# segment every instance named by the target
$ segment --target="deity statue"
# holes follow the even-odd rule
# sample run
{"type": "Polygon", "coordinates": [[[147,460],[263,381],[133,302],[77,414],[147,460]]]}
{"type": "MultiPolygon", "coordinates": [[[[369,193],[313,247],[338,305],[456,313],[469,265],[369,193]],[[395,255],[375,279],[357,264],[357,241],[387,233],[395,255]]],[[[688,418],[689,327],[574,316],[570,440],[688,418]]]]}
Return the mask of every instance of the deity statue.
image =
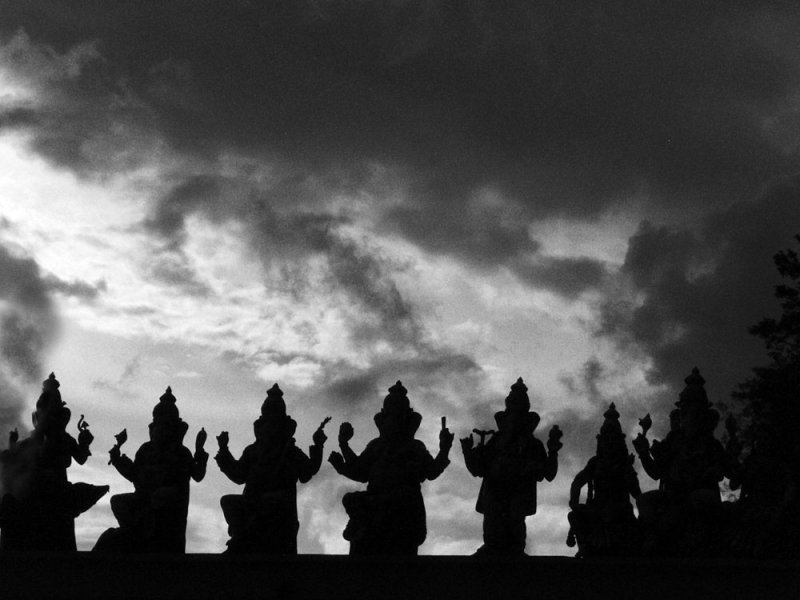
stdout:
{"type": "Polygon", "coordinates": [[[446,428],[446,419],[442,416],[442,425],[439,435],[439,452],[435,458],[431,457],[423,442],[414,437],[423,417],[411,408],[406,390],[399,380],[390,390],[384,400],[382,410],[373,417],[379,432],[378,437],[370,441],[359,456],[348,445],[354,434],[352,425],[346,422],[341,425],[338,438],[341,453],[332,451],[329,460],[337,472],[355,481],[367,484],[367,490],[348,493],[343,497],[343,504],[349,517],[343,536],[350,541],[350,555],[416,555],[427,534],[425,508],[421,490],[422,481],[436,479],[449,464],[448,454],[455,436],[446,428]]]}
{"type": "MultiPolygon", "coordinates": [[[[731,490],[740,490],[738,501],[729,504],[731,515],[730,552],[735,556],[750,558],[797,558],[800,554],[800,501],[798,494],[800,472],[792,446],[779,432],[780,427],[775,416],[768,412],[762,415],[751,425],[752,437],[749,454],[737,461],[729,482],[731,490]]],[[[738,456],[742,449],[738,440],[736,420],[731,416],[725,421],[729,437],[728,450],[729,455],[738,456]]]]}
{"type": "Polygon", "coordinates": [[[632,443],[647,474],[660,482],[659,490],[642,494],[637,501],[643,536],[643,551],[647,554],[674,555],[706,555],[719,553],[722,517],[719,482],[733,473],[733,462],[723,446],[713,435],[719,420],[719,413],[711,408],[704,386],[705,381],[696,367],[685,380],[686,386],[680,395],[670,433],[663,442],[650,444],[646,437],[647,429],[643,424],[643,430],[632,443]]]}
{"type": "Polygon", "coordinates": [[[473,476],[483,478],[477,502],[476,510],[483,515],[483,545],[475,555],[524,555],[526,542],[526,517],[535,514],[537,507],[537,483],[544,480],[553,481],[557,473],[562,433],[557,424],[550,429],[546,450],[543,443],[533,435],[541,417],[531,409],[526,385],[519,377],[505,400],[505,410],[496,413],[497,432],[473,430],[481,439],[476,447],[471,434],[460,440],[467,469],[473,476]]]}
{"type": "Polygon", "coordinates": [[[314,433],[308,456],[295,445],[294,435],[297,424],[287,413],[282,391],[276,382],[261,405],[261,415],[254,423],[255,442],[246,447],[238,460],[234,458],[228,447],[229,437],[226,431],[217,436],[219,450],[215,458],[221,471],[234,483],[245,485],[242,495],[226,495],[221,498],[221,506],[229,528],[230,539],[227,544],[227,553],[297,554],[297,534],[299,526],[296,498],[296,482],[306,483],[317,473],[321,465],[324,443],[327,438],[323,429],[331,417],[326,418],[314,433]]]}
{"type": "Polygon", "coordinates": [[[67,478],[67,469],[74,460],[83,465],[91,454],[90,447],[93,437],[82,415],[77,425],[78,435],[77,440],[65,430],[72,416],[59,391],[60,384],[53,373],[44,382],[32,416],[33,430],[29,437],[20,441],[16,429],[9,436],[9,448],[0,453],[0,467],[3,495],[0,503],[0,549],[16,551],[76,551],[74,519],[90,508],[109,490],[109,486],[98,486],[85,483],[70,483],[67,478]]]}
{"type": "Polygon", "coordinates": [[[638,526],[629,497],[638,498],[641,493],[637,474],[633,466],[634,456],[628,452],[615,404],[611,403],[604,415],[604,422],[597,437],[597,452],[576,476],[571,486],[569,504],[571,511],[568,515],[570,526],[567,545],[571,547],[578,545],[578,557],[599,556],[623,556],[636,554],[638,549],[638,526]],[[587,486],[587,499],[585,504],[580,504],[580,493],[583,486],[587,486]]]}
{"type": "Polygon", "coordinates": [[[203,447],[208,436],[203,428],[196,435],[194,454],[182,444],[189,425],[181,419],[171,387],[167,387],[153,411],[149,431],[149,440],[138,449],[133,460],[121,453],[121,446],[127,439],[126,429],[117,435],[117,444],[109,451],[110,462],[122,476],[133,483],[135,492],[115,495],[111,499],[111,507],[120,527],[109,529],[100,536],[94,550],[113,552],[145,552],[181,554],[185,552],[185,536],[190,490],[190,478],[199,483],[205,477],[208,454],[203,447]]]}

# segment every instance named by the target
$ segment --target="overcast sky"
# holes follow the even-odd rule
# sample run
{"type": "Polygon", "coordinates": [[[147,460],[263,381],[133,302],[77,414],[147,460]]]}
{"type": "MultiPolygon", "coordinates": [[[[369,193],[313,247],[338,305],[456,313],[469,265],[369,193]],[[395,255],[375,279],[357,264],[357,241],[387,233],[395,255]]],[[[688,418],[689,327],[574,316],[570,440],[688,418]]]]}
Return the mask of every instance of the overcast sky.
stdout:
{"type": "MultiPolygon", "coordinates": [[[[727,402],[734,386],[767,358],[746,327],[778,309],[771,292],[778,279],[771,258],[800,232],[800,37],[800,11],[793,2],[600,2],[310,0],[278,3],[182,0],[168,2],[0,1],[0,446],[13,425],[27,426],[43,378],[54,370],[73,415],[85,414],[96,437],[88,465],[70,469],[70,479],[111,484],[112,494],[130,491],[131,485],[106,464],[114,434],[126,426],[130,456],[145,439],[152,408],[168,384],[189,427],[186,444],[205,426],[213,456],[219,431],[229,430],[234,453],[246,446],[267,388],[278,381],[298,426],[297,445],[306,449],[321,418],[330,415],[328,454],[343,419],[355,424],[357,451],[377,433],[372,419],[390,385],[401,379],[424,422],[417,436],[435,453],[440,415],[460,437],[475,427],[489,428],[511,384],[521,375],[542,418],[539,437],[555,422],[565,433],[558,478],[540,488],[540,512],[528,520],[528,553],[566,554],[568,484],[592,453],[605,406],[616,401],[629,440],[641,415],[653,413],[655,438],[667,430],[666,416],[693,365],[701,368],[712,401],[727,402]]],[[[473,510],[480,482],[468,475],[457,443],[448,469],[436,482],[424,484],[429,534],[422,553],[471,553],[480,545],[481,519],[473,510]]],[[[325,465],[299,495],[301,552],[346,553],[341,494],[359,487],[325,465]]],[[[211,462],[205,482],[192,485],[188,550],[218,552],[227,540],[218,497],[238,490],[211,462]]],[[[106,498],[77,521],[79,547],[89,550],[101,531],[115,524],[106,498]]]]}

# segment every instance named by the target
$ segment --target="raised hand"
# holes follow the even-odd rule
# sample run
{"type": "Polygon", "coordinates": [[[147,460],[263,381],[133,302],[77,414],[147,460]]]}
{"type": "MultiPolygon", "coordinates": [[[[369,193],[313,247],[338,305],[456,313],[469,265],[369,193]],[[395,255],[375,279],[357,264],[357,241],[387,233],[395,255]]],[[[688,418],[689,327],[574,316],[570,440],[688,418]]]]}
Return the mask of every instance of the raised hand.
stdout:
{"type": "Polygon", "coordinates": [[[109,460],[108,464],[110,465],[121,457],[121,447],[127,440],[127,430],[123,429],[120,433],[116,434],[115,437],[116,442],[114,446],[109,450],[109,460]]]}
{"type": "Polygon", "coordinates": [[[328,461],[334,468],[337,472],[341,472],[344,467],[345,463],[343,456],[338,452],[335,451],[330,454],[328,461]]]}
{"type": "Polygon", "coordinates": [[[15,428],[9,432],[9,447],[13,446],[17,443],[19,438],[19,434],[17,428],[15,428]]]}
{"type": "Polygon", "coordinates": [[[340,445],[348,443],[352,439],[354,435],[354,430],[352,426],[349,422],[343,422],[340,426],[338,437],[338,441],[340,445]]]}
{"type": "Polygon", "coordinates": [[[314,445],[319,446],[323,446],[326,440],[327,440],[327,436],[324,432],[324,428],[326,424],[330,422],[331,418],[332,417],[328,416],[322,422],[313,435],[312,438],[314,445]]]}
{"type": "Polygon", "coordinates": [[[646,436],[647,432],[648,432],[652,425],[652,420],[648,412],[645,416],[638,421],[641,428],[641,435],[646,436]]]}
{"type": "Polygon", "coordinates": [[[114,445],[109,451],[109,460],[108,464],[110,465],[117,461],[121,456],[121,451],[119,445],[114,445]]]}
{"type": "Polygon", "coordinates": [[[122,445],[126,442],[128,438],[126,429],[123,429],[120,433],[116,434],[115,437],[117,447],[121,448],[122,445]]]}
{"type": "Polygon", "coordinates": [[[466,452],[473,449],[474,445],[474,441],[471,433],[469,435],[460,439],[460,443],[462,447],[462,450],[466,452]]]}
{"type": "Polygon", "coordinates": [[[449,451],[452,445],[455,435],[447,428],[446,423],[446,417],[442,415],[441,420],[441,429],[439,435],[439,446],[441,451],[449,451]]]}
{"type": "Polygon", "coordinates": [[[207,439],[207,434],[204,428],[202,428],[197,434],[195,442],[195,449],[196,453],[202,453],[204,450],[204,445],[207,439]]]}
{"type": "Polygon", "coordinates": [[[216,438],[220,449],[227,449],[229,442],[229,433],[226,431],[222,431],[216,438]]]}
{"type": "Polygon", "coordinates": [[[86,447],[90,445],[94,438],[93,434],[89,430],[89,424],[84,420],[84,416],[85,415],[81,414],[77,426],[79,432],[78,437],[78,441],[79,445],[86,447]]]}
{"type": "Polygon", "coordinates": [[[563,433],[560,429],[558,425],[553,425],[550,431],[547,444],[548,448],[551,452],[557,452],[563,447],[563,443],[560,441],[563,435],[563,433]]]}
{"type": "Polygon", "coordinates": [[[641,433],[633,439],[632,444],[635,450],[639,456],[647,455],[650,451],[650,444],[647,438],[641,433]]]}

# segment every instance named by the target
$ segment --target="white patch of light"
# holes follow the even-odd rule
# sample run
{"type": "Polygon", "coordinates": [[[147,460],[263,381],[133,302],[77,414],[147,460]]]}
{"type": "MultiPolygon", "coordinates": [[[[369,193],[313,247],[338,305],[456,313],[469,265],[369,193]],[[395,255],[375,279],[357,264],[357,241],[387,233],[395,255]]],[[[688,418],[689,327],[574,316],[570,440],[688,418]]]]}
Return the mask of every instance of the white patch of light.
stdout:
{"type": "Polygon", "coordinates": [[[541,251],[544,255],[559,258],[587,258],[601,261],[615,265],[623,265],[628,246],[628,241],[638,228],[640,220],[640,211],[634,206],[627,206],[623,209],[615,208],[593,220],[580,220],[552,217],[533,222],[529,228],[530,236],[541,244],[541,251]]]}
{"type": "MultiPolygon", "coordinates": [[[[115,279],[114,275],[130,261],[120,259],[136,249],[131,243],[131,235],[123,231],[143,216],[143,203],[136,198],[121,180],[108,180],[101,184],[79,180],[69,172],[54,170],[43,160],[29,153],[24,146],[26,136],[9,134],[0,136],[0,161],[5,166],[0,175],[0,214],[10,225],[4,233],[4,238],[19,245],[35,258],[45,272],[53,273],[63,280],[79,279],[90,282],[115,279]]],[[[131,274],[122,272],[123,280],[131,274]]]]}

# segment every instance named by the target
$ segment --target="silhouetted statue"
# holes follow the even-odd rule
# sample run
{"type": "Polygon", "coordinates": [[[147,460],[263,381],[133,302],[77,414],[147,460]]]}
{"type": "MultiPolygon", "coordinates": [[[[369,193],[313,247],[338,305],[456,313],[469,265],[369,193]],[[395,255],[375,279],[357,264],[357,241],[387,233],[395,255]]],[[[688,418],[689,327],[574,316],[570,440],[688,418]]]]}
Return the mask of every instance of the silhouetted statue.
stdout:
{"type": "Polygon", "coordinates": [[[671,413],[671,431],[663,442],[650,444],[645,436],[647,431],[644,422],[642,431],[632,443],[647,474],[660,482],[659,490],[642,494],[637,502],[643,533],[643,551],[648,554],[669,555],[710,555],[720,553],[722,515],[719,482],[733,472],[733,462],[722,445],[713,435],[719,420],[719,413],[711,408],[704,386],[705,381],[695,367],[685,381],[686,385],[676,404],[678,411],[671,413]]]}
{"type": "Polygon", "coordinates": [[[615,404],[611,403],[604,415],[604,422],[597,437],[597,453],[576,476],[571,486],[569,504],[571,511],[568,515],[570,530],[566,545],[573,547],[577,541],[579,557],[594,556],[617,556],[634,555],[638,553],[638,526],[630,499],[639,497],[641,493],[637,474],[633,466],[634,456],[628,452],[615,404]],[[580,493],[583,486],[587,486],[587,499],[585,504],[580,504],[580,493]]]}
{"type": "Polygon", "coordinates": [[[374,418],[380,436],[370,441],[361,455],[356,455],[348,444],[355,432],[347,421],[341,425],[339,432],[340,453],[332,452],[329,459],[337,472],[357,482],[367,483],[367,490],[345,494],[342,501],[350,519],[343,535],[350,543],[350,555],[415,555],[427,536],[426,517],[420,482],[436,479],[449,464],[448,456],[454,436],[446,427],[446,419],[442,416],[442,426],[439,436],[439,452],[433,459],[423,443],[414,437],[421,422],[421,415],[411,409],[406,390],[399,380],[390,390],[383,403],[383,408],[374,418]]]}
{"type": "Polygon", "coordinates": [[[208,455],[203,448],[207,436],[203,428],[196,435],[194,456],[182,443],[189,426],[180,417],[171,388],[167,387],[153,411],[153,419],[149,427],[149,440],[140,447],[133,460],[121,453],[121,446],[128,437],[125,430],[116,436],[118,442],[110,451],[110,462],[121,475],[133,483],[135,492],[111,496],[111,508],[119,524],[118,528],[109,529],[101,535],[95,547],[95,551],[179,553],[185,552],[185,535],[190,489],[190,479],[200,482],[205,476],[208,455]]]}
{"type": "Polygon", "coordinates": [[[460,439],[467,468],[472,475],[483,478],[477,503],[476,510],[484,515],[483,522],[484,545],[475,553],[479,555],[524,555],[526,540],[525,517],[535,514],[537,507],[537,482],[553,480],[557,474],[561,432],[555,424],[549,434],[547,448],[533,435],[541,416],[532,411],[524,382],[519,377],[505,400],[505,410],[496,413],[497,432],[473,430],[481,437],[476,447],[471,436],[460,439]],[[493,435],[488,441],[484,440],[486,435],[493,435]]]}
{"type": "MultiPolygon", "coordinates": [[[[761,558],[795,558],[800,556],[800,499],[798,495],[798,480],[800,472],[790,449],[792,444],[781,438],[773,416],[767,409],[753,424],[751,429],[753,433],[750,452],[741,461],[737,461],[730,479],[730,489],[740,491],[739,500],[730,504],[732,519],[729,541],[731,553],[735,556],[761,558]]],[[[728,454],[738,456],[741,450],[734,418],[730,417],[725,421],[729,435],[728,454]]]]}
{"type": "Polygon", "coordinates": [[[315,432],[308,456],[295,445],[294,435],[297,424],[287,413],[282,391],[276,382],[267,392],[267,396],[261,407],[261,415],[254,423],[255,442],[247,446],[238,460],[233,457],[228,448],[229,437],[226,431],[217,436],[219,450],[215,458],[221,471],[234,483],[244,484],[243,494],[222,496],[220,503],[230,531],[227,553],[297,554],[297,533],[299,526],[296,502],[296,482],[306,483],[317,473],[321,465],[324,443],[327,438],[322,428],[331,418],[326,418],[315,432]]]}
{"type": "Polygon", "coordinates": [[[90,447],[93,437],[82,415],[77,425],[78,441],[65,431],[72,415],[59,393],[59,383],[52,372],[45,382],[33,416],[33,431],[29,437],[20,441],[16,429],[9,435],[9,448],[0,454],[3,496],[0,502],[0,548],[4,550],[23,551],[76,551],[76,543],[73,519],[90,508],[109,490],[109,486],[97,486],[84,483],[70,483],[67,478],[67,469],[73,460],[83,465],[91,454],[90,447]]]}

